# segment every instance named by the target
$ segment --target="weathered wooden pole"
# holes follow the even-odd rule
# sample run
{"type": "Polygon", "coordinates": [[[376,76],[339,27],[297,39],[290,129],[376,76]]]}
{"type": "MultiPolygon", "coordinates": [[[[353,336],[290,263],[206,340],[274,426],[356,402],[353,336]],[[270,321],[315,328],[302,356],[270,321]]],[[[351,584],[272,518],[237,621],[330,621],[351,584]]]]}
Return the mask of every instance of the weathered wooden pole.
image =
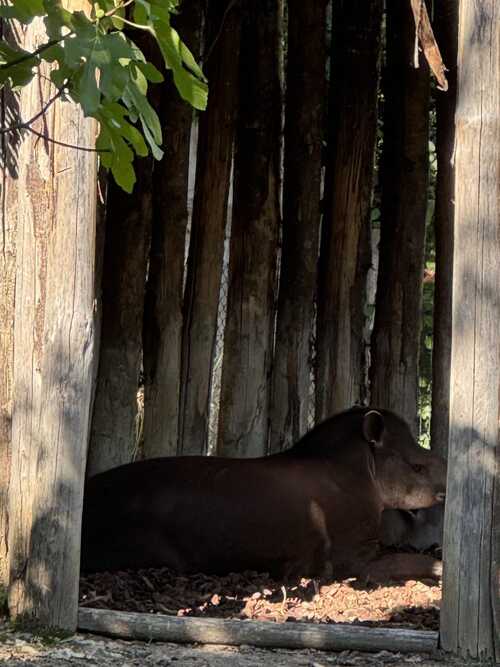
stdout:
{"type": "Polygon", "coordinates": [[[383,3],[379,0],[345,0],[334,4],[332,26],[332,63],[330,79],[329,132],[328,156],[325,180],[326,211],[323,223],[319,270],[318,295],[316,419],[321,420],[360,401],[363,393],[365,363],[363,333],[366,278],[371,259],[369,250],[370,218],[377,119],[381,26],[383,3]]]}
{"type": "Polygon", "coordinates": [[[445,519],[443,603],[441,615],[441,643],[444,649],[462,656],[500,662],[500,444],[499,427],[500,405],[500,218],[500,6],[496,0],[461,1],[459,10],[458,77],[455,156],[456,183],[455,190],[455,233],[453,279],[453,309],[448,483],[445,519]]]}
{"type": "MultiPolygon", "coordinates": [[[[157,108],[162,125],[165,159],[154,163],[152,191],[152,235],[145,303],[143,344],[144,386],[144,439],[143,454],[145,458],[175,455],[178,449],[183,313],[183,289],[186,235],[188,223],[188,190],[190,166],[190,144],[194,109],[180,97],[171,86],[161,86],[157,108]]],[[[172,18],[176,28],[198,61],[200,51],[200,37],[203,8],[199,0],[183,0],[179,14],[172,18]]]]}
{"type": "MultiPolygon", "coordinates": [[[[6,589],[8,585],[8,555],[7,544],[8,522],[8,494],[10,475],[12,402],[12,367],[14,346],[13,333],[14,315],[16,236],[18,209],[16,204],[18,200],[17,189],[17,150],[20,140],[19,133],[0,135],[0,166],[1,170],[0,191],[0,226],[2,230],[0,245],[0,588],[6,589]]],[[[17,122],[19,115],[18,101],[15,95],[4,86],[0,92],[0,123],[3,128],[9,123],[17,122]]],[[[10,41],[12,35],[8,21],[1,21],[0,26],[2,38],[10,41]]]]}
{"type": "Polygon", "coordinates": [[[209,407],[220,288],[222,274],[223,252],[236,117],[241,23],[241,4],[226,1],[208,3],[205,27],[206,33],[204,71],[211,85],[207,109],[200,117],[195,190],[193,205],[192,224],[184,300],[184,324],[182,338],[182,370],[179,418],[179,452],[186,454],[200,454],[206,451],[208,444],[209,407]]]}
{"type": "Polygon", "coordinates": [[[228,308],[225,332],[218,442],[218,454],[232,456],[258,456],[266,453],[268,440],[270,377],[273,346],[276,256],[280,214],[279,197],[279,160],[281,115],[278,46],[278,7],[275,0],[259,0],[248,6],[243,16],[240,62],[240,97],[234,159],[234,181],[228,292],[228,308]]]}
{"type": "Polygon", "coordinates": [[[447,93],[436,91],[436,143],[437,165],[435,220],[434,224],[435,234],[436,266],[435,284],[432,365],[432,394],[431,449],[446,457],[448,444],[450,381],[452,308],[453,242],[454,202],[454,169],[453,158],[455,131],[454,121],[456,98],[456,72],[458,25],[458,8],[456,0],[434,0],[436,37],[448,70],[447,77],[449,84],[447,93]]]}
{"type": "Polygon", "coordinates": [[[372,404],[395,411],[406,418],[415,434],[417,429],[418,369],[420,340],[425,229],[428,194],[428,144],[430,75],[423,53],[418,54],[419,68],[414,68],[415,23],[409,3],[398,0],[387,0],[386,67],[383,75],[384,105],[384,139],[381,166],[382,199],[381,208],[381,232],[375,318],[371,341],[371,359],[370,376],[372,404]]]}
{"type": "Polygon", "coordinates": [[[144,307],[144,287],[146,278],[151,226],[151,192],[152,158],[144,158],[135,162],[137,180],[133,194],[126,194],[111,178],[108,184],[106,205],[104,255],[102,282],[102,331],[100,343],[99,366],[87,469],[87,475],[93,475],[133,460],[136,443],[136,422],[138,413],[137,394],[142,363],[142,338],[144,307]]]}
{"type": "Polygon", "coordinates": [[[310,400],[311,368],[310,352],[314,327],[317,268],[321,207],[321,159],[325,102],[325,62],[326,0],[310,2],[290,0],[288,4],[288,26],[285,121],[282,249],[275,350],[272,379],[272,404],[270,414],[270,446],[273,451],[279,450],[297,440],[308,428],[310,400]]]}
{"type": "MultiPolygon", "coordinates": [[[[8,202],[10,210],[17,208],[17,254],[13,370],[12,459],[9,499],[9,532],[8,539],[10,570],[9,608],[13,618],[31,618],[43,625],[72,631],[76,628],[82,500],[94,369],[95,319],[94,284],[96,184],[96,157],[94,153],[68,149],[25,133],[17,151],[17,197],[8,202]]],[[[58,140],[85,147],[93,147],[96,133],[95,123],[84,120],[79,109],[68,102],[56,102],[34,128],[58,140]]],[[[20,93],[19,105],[21,118],[30,118],[44,106],[55,92],[47,77],[36,77],[32,85],[20,93]]],[[[22,35],[20,46],[31,51],[47,40],[41,19],[36,19],[22,35]]],[[[82,2],[69,3],[71,9],[82,8],[82,2]]]]}

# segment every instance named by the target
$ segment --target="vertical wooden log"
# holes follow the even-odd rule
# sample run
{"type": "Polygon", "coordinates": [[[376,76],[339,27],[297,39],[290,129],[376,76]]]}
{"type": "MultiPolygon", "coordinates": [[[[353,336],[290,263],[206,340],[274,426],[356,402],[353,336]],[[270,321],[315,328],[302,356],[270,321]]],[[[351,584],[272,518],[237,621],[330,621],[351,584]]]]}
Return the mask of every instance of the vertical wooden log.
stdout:
{"type": "Polygon", "coordinates": [[[283,232],[275,350],[273,365],[270,449],[277,451],[299,438],[308,429],[309,395],[311,376],[310,350],[314,326],[314,305],[316,290],[320,219],[321,159],[325,102],[325,65],[326,1],[305,2],[288,0],[288,35],[285,116],[284,179],[283,188],[283,232]]]}
{"type": "Polygon", "coordinates": [[[137,395],[142,362],[142,336],[147,255],[149,250],[151,215],[151,183],[152,163],[150,157],[135,161],[137,180],[133,195],[128,195],[110,179],[107,194],[102,293],[102,328],[98,377],[93,416],[91,441],[88,460],[87,473],[91,475],[131,461],[136,443],[137,395]]]}
{"type": "Polygon", "coordinates": [[[441,616],[441,645],[447,650],[465,657],[500,662],[500,441],[499,427],[500,407],[500,196],[500,7],[496,0],[480,0],[474,3],[460,0],[459,11],[457,104],[456,110],[455,195],[455,235],[453,273],[453,313],[448,483],[445,522],[443,602],[441,616]]]}
{"type": "Polygon", "coordinates": [[[451,348],[453,250],[454,186],[453,155],[455,131],[454,122],[456,95],[456,71],[458,28],[458,5],[456,0],[434,0],[435,14],[435,34],[445,63],[448,69],[447,76],[449,87],[447,92],[436,91],[436,105],[437,135],[436,139],[437,169],[435,221],[436,267],[435,281],[432,368],[432,393],[431,448],[437,453],[446,456],[448,443],[451,348]]]}
{"type": "Polygon", "coordinates": [[[179,450],[185,454],[199,454],[205,452],[207,447],[209,404],[215,339],[217,327],[217,315],[222,268],[224,232],[225,228],[237,102],[241,16],[240,4],[226,0],[220,3],[208,2],[206,29],[207,58],[204,69],[210,84],[208,108],[200,117],[195,192],[193,206],[191,237],[185,293],[182,353],[182,373],[179,450]]]}
{"type": "Polygon", "coordinates": [[[279,224],[279,175],[280,89],[278,65],[278,8],[275,0],[259,0],[248,7],[244,16],[240,60],[240,101],[234,163],[234,179],[227,317],[225,333],[218,448],[219,454],[233,456],[256,456],[265,454],[268,440],[269,384],[274,328],[274,297],[277,239],[279,224]]]}
{"type": "MultiPolygon", "coordinates": [[[[14,344],[14,308],[16,261],[16,236],[18,213],[18,195],[17,191],[19,132],[0,135],[0,166],[2,171],[0,185],[0,225],[1,229],[0,254],[0,589],[8,587],[8,552],[7,543],[8,521],[8,494],[10,478],[11,447],[12,393],[12,371],[14,344]]],[[[0,92],[0,121],[2,128],[19,122],[19,105],[17,96],[4,87],[0,92]]],[[[4,20],[0,25],[2,39],[12,41],[13,24],[4,20]]]]}
{"type": "MultiPolygon", "coordinates": [[[[95,246],[96,154],[63,148],[25,134],[18,152],[18,211],[13,374],[12,458],[9,516],[10,587],[9,605],[12,618],[32,617],[44,625],[74,631],[76,627],[82,499],[89,426],[94,362],[94,268],[95,246]]],[[[84,120],[80,111],[68,102],[56,102],[37,124],[36,129],[60,140],[82,146],[93,147],[96,133],[96,123],[84,120]]],[[[20,107],[23,119],[33,116],[55,92],[47,78],[38,77],[20,96],[20,107]]],[[[30,51],[46,40],[42,21],[36,19],[23,36],[21,45],[30,51]]],[[[70,7],[77,8],[82,4],[75,1],[70,7]]]]}
{"type": "MultiPolygon", "coordinates": [[[[183,315],[182,306],[186,231],[188,220],[188,186],[190,142],[193,113],[192,107],[171,91],[164,91],[159,104],[159,115],[163,125],[164,147],[167,158],[154,165],[153,180],[153,224],[149,270],[145,304],[144,337],[145,410],[144,419],[144,446],[143,453],[145,457],[176,455],[179,444],[179,416],[181,377],[181,358],[183,315]]],[[[183,2],[180,15],[175,19],[176,27],[195,56],[199,57],[200,28],[202,19],[200,2],[183,2]]]]}
{"type": "MultiPolygon", "coordinates": [[[[179,97],[170,84],[163,89],[158,109],[163,131],[165,159],[154,164],[152,202],[152,237],[145,305],[144,332],[144,440],[143,453],[145,458],[177,454],[179,434],[179,405],[181,370],[181,353],[183,314],[182,309],[186,229],[188,221],[188,186],[190,142],[193,108],[179,97]]],[[[183,0],[179,15],[174,18],[176,28],[193,53],[198,59],[201,21],[201,4],[196,0],[183,0]]]]}
{"type": "Polygon", "coordinates": [[[428,178],[429,72],[424,56],[419,53],[419,69],[413,67],[415,32],[415,26],[410,4],[396,0],[387,0],[387,31],[386,68],[384,78],[385,109],[384,118],[384,140],[381,171],[382,186],[381,233],[375,319],[371,343],[372,360],[370,372],[372,404],[395,411],[407,420],[416,435],[417,429],[418,369],[421,321],[423,267],[428,178]]]}
{"type": "Polygon", "coordinates": [[[363,393],[364,375],[364,345],[363,336],[366,275],[370,265],[370,254],[366,252],[369,231],[377,118],[381,22],[383,7],[381,0],[343,0],[334,4],[332,24],[332,66],[330,80],[330,131],[325,186],[326,211],[322,229],[318,291],[316,419],[323,419],[360,401],[363,393]]]}

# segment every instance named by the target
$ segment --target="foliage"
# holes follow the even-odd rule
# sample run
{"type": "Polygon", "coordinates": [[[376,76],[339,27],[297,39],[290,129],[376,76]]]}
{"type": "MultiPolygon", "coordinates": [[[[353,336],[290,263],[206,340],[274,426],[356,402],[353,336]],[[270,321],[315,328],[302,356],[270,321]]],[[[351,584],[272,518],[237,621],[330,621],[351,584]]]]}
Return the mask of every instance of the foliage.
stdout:
{"type": "Polygon", "coordinates": [[[422,325],[419,362],[419,403],[418,407],[420,426],[420,434],[419,438],[420,444],[426,448],[430,448],[430,435],[432,404],[432,360],[433,338],[434,298],[435,248],[434,219],[437,170],[437,159],[435,143],[436,125],[435,106],[432,105],[430,116],[429,167],[429,180],[427,204],[425,256],[424,267],[430,280],[424,280],[422,300],[422,325]]]}
{"type": "MultiPolygon", "coordinates": [[[[150,151],[156,159],[161,159],[162,132],[158,117],[147,97],[149,83],[163,82],[163,74],[146,57],[130,37],[130,33],[145,32],[157,43],[166,68],[172,70],[173,80],[181,96],[196,109],[205,109],[207,101],[207,86],[206,79],[191,53],[170,23],[171,15],[177,11],[179,0],[92,0],[90,15],[80,11],[71,12],[63,8],[60,0],[15,0],[14,4],[0,7],[0,17],[16,20],[23,24],[30,24],[35,17],[43,17],[48,41],[31,53],[17,46],[0,40],[0,87],[7,84],[14,90],[24,87],[31,81],[43,61],[51,63],[50,78],[57,91],[45,108],[58,97],[69,98],[80,105],[85,116],[94,118],[99,122],[100,130],[96,146],[104,166],[110,168],[117,183],[127,192],[131,192],[135,181],[133,165],[134,155],[146,156],[150,151]]],[[[20,126],[29,130],[29,121],[20,126]]]]}

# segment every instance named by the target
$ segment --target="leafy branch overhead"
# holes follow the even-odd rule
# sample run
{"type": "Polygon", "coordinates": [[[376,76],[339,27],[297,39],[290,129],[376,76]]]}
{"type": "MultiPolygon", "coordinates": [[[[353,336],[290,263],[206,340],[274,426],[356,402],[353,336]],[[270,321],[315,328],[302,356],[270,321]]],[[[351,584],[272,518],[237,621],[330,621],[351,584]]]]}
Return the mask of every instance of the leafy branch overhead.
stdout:
{"type": "MultiPolygon", "coordinates": [[[[135,155],[146,156],[150,151],[156,159],[162,159],[162,132],[158,117],[147,97],[149,83],[163,82],[163,75],[144,55],[130,37],[134,30],[148,32],[157,43],[167,69],[172,71],[174,83],[181,97],[198,110],[206,109],[208,91],[206,79],[191,53],[170,23],[171,14],[177,11],[179,0],[101,0],[92,2],[90,16],[80,11],[71,12],[63,8],[60,0],[16,0],[12,5],[0,7],[0,17],[28,24],[36,17],[43,17],[48,41],[31,53],[15,45],[0,41],[0,87],[8,83],[12,89],[20,89],[31,81],[43,60],[52,63],[50,78],[57,90],[54,97],[67,97],[80,105],[85,115],[96,119],[101,127],[95,148],[100,151],[102,164],[110,169],[117,183],[127,192],[131,192],[135,181],[133,161],[135,155]]],[[[29,129],[29,122],[17,127],[29,129]]]]}

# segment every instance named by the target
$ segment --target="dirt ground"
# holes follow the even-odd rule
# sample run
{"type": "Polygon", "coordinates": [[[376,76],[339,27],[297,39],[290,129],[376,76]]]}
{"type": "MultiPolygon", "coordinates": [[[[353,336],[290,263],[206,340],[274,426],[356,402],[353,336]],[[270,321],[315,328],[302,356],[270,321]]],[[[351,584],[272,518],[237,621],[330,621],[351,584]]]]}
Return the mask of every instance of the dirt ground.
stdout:
{"type": "Polygon", "coordinates": [[[432,580],[408,581],[403,583],[369,584],[352,579],[339,582],[316,582],[310,579],[302,579],[291,582],[272,581],[267,575],[249,572],[218,577],[200,574],[189,576],[177,576],[166,568],[134,572],[102,573],[82,577],[80,587],[80,605],[89,607],[171,615],[228,618],[245,618],[278,622],[295,621],[319,623],[339,622],[358,623],[363,625],[437,630],[439,626],[440,584],[432,580]]]}
{"type": "MultiPolygon", "coordinates": [[[[363,653],[355,651],[325,652],[308,649],[303,650],[263,649],[247,646],[233,647],[206,645],[178,645],[170,643],[160,643],[130,642],[89,635],[78,634],[68,639],[48,643],[33,635],[13,631],[6,623],[0,620],[0,664],[4,667],[155,667],[254,667],[271,665],[275,667],[325,667],[333,665],[357,667],[382,667],[387,664],[393,667],[470,667],[471,662],[450,661],[438,651],[431,656],[423,654],[405,654],[382,651],[375,653],[363,653]]],[[[480,667],[480,663],[474,663],[475,667],[480,667]]]]}
{"type": "MultiPolygon", "coordinates": [[[[249,572],[225,577],[215,577],[203,575],[177,576],[165,568],[135,572],[103,573],[82,577],[80,584],[80,606],[177,615],[228,618],[249,618],[274,622],[292,621],[315,623],[346,622],[374,626],[438,629],[441,586],[433,581],[409,581],[399,584],[369,584],[352,580],[333,583],[317,582],[307,579],[291,582],[272,581],[268,576],[249,572]]],[[[448,660],[439,650],[432,655],[394,653],[387,651],[364,653],[356,651],[324,652],[310,649],[302,650],[265,649],[248,646],[179,645],[170,643],[153,643],[125,641],[80,634],[65,640],[44,640],[31,634],[15,631],[4,618],[0,623],[0,665],[7,667],[131,667],[176,665],[191,667],[252,667],[271,664],[275,667],[325,667],[330,665],[407,667],[414,664],[423,667],[464,667],[471,663],[448,660]]]]}

